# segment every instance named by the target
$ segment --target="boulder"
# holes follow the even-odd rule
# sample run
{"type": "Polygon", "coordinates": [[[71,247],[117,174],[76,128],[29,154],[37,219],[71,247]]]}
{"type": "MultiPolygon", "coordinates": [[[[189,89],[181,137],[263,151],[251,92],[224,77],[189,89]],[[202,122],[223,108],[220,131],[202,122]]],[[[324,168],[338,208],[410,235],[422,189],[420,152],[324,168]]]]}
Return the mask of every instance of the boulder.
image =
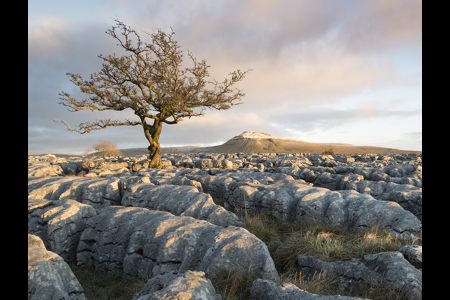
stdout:
{"type": "Polygon", "coordinates": [[[132,275],[142,275],[151,277],[171,272],[182,273],[189,270],[196,271],[203,271],[208,276],[212,275],[219,267],[231,271],[253,272],[264,279],[277,279],[278,275],[266,245],[260,240],[243,228],[231,226],[227,227],[217,226],[207,222],[188,217],[175,216],[167,212],[149,210],[145,208],[112,206],[100,210],[98,214],[86,221],[86,227],[81,236],[78,248],[77,259],[79,265],[92,263],[101,270],[110,271],[117,271],[132,275]]]}
{"type": "Polygon", "coordinates": [[[375,286],[382,285],[404,291],[407,295],[409,299],[421,299],[422,291],[422,271],[418,270],[405,259],[401,252],[395,251],[383,252],[375,254],[365,255],[363,259],[358,259],[354,258],[344,261],[339,261],[325,262],[319,259],[315,259],[311,256],[307,255],[298,255],[299,271],[308,278],[315,276],[327,278],[339,278],[339,287],[346,291],[353,291],[361,288],[363,284],[366,284],[375,286]]]}
{"type": "Polygon", "coordinates": [[[76,175],[83,171],[82,161],[70,161],[68,162],[64,162],[59,164],[63,170],[64,174],[67,175],[76,175]]]}
{"type": "Polygon", "coordinates": [[[38,300],[42,299],[55,300],[63,299],[74,300],[86,300],[83,289],[66,262],[59,256],[55,253],[48,251],[43,246],[35,246],[39,244],[37,236],[31,237],[31,244],[29,234],[28,255],[28,299],[38,300]]]}
{"type": "Polygon", "coordinates": [[[363,300],[363,298],[352,297],[335,295],[319,295],[307,292],[299,288],[291,283],[283,283],[280,285],[278,285],[274,282],[270,280],[256,279],[253,283],[250,291],[252,299],[256,300],[265,299],[271,300],[272,299],[276,299],[295,300],[299,299],[306,300],[354,300],[358,299],[363,300]]]}
{"type": "Polygon", "coordinates": [[[142,290],[133,297],[132,300],[168,299],[179,300],[201,300],[205,299],[216,300],[223,300],[220,295],[215,293],[215,290],[210,280],[205,277],[205,273],[200,271],[189,271],[189,270],[184,273],[178,274],[172,272],[162,275],[155,276],[148,281],[142,290]]]}
{"type": "Polygon", "coordinates": [[[59,255],[67,261],[74,261],[76,258],[76,252],[81,234],[85,228],[85,224],[88,219],[96,214],[95,209],[88,205],[72,200],[54,200],[28,198],[28,233],[38,236],[43,240],[46,248],[59,255]]]}

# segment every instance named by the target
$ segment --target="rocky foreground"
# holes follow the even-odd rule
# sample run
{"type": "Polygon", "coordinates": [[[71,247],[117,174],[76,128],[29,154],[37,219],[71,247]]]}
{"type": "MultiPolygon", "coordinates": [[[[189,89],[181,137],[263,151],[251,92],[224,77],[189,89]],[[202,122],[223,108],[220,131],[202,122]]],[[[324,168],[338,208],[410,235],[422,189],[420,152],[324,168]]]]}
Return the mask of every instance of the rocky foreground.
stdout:
{"type": "MultiPolygon", "coordinates": [[[[164,154],[161,169],[149,169],[144,155],[132,157],[92,157],[58,158],[53,155],[28,156],[28,299],[85,299],[82,288],[66,263],[76,261],[78,265],[93,265],[101,270],[133,275],[143,275],[151,278],[145,288],[132,299],[162,299],[167,296],[176,299],[220,299],[209,279],[218,269],[253,273],[260,278],[254,282],[251,291],[252,299],[357,299],[352,297],[330,296],[319,296],[299,289],[291,284],[276,285],[279,275],[266,245],[246,229],[246,225],[237,218],[236,212],[254,213],[259,212],[271,215],[282,221],[311,220],[339,227],[351,226],[363,231],[376,226],[401,239],[410,239],[422,236],[422,154],[356,154],[350,155],[288,154],[264,153],[265,154],[164,154]],[[224,200],[224,207],[215,204],[212,198],[224,200]]],[[[306,276],[340,277],[339,285],[345,290],[356,289],[362,283],[391,286],[406,291],[410,299],[422,299],[422,246],[406,246],[399,251],[383,252],[348,261],[325,262],[306,255],[298,256],[299,270],[306,276]]]]}

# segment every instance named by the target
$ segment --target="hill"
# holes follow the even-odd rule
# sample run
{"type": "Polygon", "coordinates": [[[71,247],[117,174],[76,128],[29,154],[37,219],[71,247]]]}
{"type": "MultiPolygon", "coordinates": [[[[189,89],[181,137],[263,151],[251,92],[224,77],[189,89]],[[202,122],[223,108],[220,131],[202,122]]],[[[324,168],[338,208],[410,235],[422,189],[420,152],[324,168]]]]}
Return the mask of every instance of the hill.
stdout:
{"type": "MultiPolygon", "coordinates": [[[[370,146],[358,146],[342,143],[314,143],[296,139],[290,139],[274,137],[267,133],[250,131],[246,131],[241,134],[232,138],[223,144],[209,147],[190,146],[182,147],[162,147],[162,153],[234,153],[242,152],[249,153],[322,153],[330,148],[337,154],[348,154],[355,153],[362,154],[366,153],[381,154],[410,153],[422,153],[422,151],[402,150],[398,149],[370,146]]],[[[125,156],[131,156],[145,154],[149,153],[146,148],[132,148],[130,149],[120,149],[125,156]]]]}

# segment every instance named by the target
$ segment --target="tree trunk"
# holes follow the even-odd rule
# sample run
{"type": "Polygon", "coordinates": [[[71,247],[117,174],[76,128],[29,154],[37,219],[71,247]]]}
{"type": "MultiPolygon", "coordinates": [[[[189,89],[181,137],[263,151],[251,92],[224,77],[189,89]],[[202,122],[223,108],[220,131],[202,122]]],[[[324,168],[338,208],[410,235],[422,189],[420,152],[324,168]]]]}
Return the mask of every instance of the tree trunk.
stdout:
{"type": "Polygon", "coordinates": [[[150,162],[149,164],[149,168],[160,168],[161,164],[161,158],[160,156],[161,152],[161,148],[159,142],[159,138],[161,133],[162,127],[162,122],[155,120],[155,121],[153,125],[154,126],[144,125],[144,133],[150,144],[148,148],[149,152],[149,158],[150,162]]]}

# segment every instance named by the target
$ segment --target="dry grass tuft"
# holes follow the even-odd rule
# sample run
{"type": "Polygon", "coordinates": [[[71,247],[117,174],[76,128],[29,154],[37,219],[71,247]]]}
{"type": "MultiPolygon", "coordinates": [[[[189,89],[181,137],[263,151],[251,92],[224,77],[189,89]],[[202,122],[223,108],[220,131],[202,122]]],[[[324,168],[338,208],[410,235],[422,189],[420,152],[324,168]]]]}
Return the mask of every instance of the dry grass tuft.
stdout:
{"type": "Polygon", "coordinates": [[[402,246],[415,244],[422,245],[422,239],[402,240],[394,237],[389,233],[375,227],[365,232],[350,228],[336,228],[329,225],[315,222],[298,221],[292,222],[280,222],[272,216],[261,214],[250,215],[238,215],[241,221],[246,223],[249,231],[265,242],[273,259],[280,276],[279,284],[286,282],[291,282],[303,290],[321,295],[333,295],[337,294],[374,299],[404,299],[405,295],[400,291],[382,286],[376,287],[367,285],[362,290],[351,293],[345,293],[338,288],[338,278],[330,279],[317,276],[306,281],[298,271],[297,258],[299,254],[307,254],[324,261],[345,260],[353,258],[361,258],[365,255],[389,251],[398,251],[402,246]]]}
{"type": "Polygon", "coordinates": [[[135,277],[131,276],[123,276],[117,273],[110,273],[97,270],[92,265],[91,267],[85,266],[78,266],[74,263],[69,264],[72,271],[77,278],[84,290],[84,293],[87,299],[106,300],[129,300],[137,293],[142,290],[144,286],[147,282],[148,278],[135,277]]]}

